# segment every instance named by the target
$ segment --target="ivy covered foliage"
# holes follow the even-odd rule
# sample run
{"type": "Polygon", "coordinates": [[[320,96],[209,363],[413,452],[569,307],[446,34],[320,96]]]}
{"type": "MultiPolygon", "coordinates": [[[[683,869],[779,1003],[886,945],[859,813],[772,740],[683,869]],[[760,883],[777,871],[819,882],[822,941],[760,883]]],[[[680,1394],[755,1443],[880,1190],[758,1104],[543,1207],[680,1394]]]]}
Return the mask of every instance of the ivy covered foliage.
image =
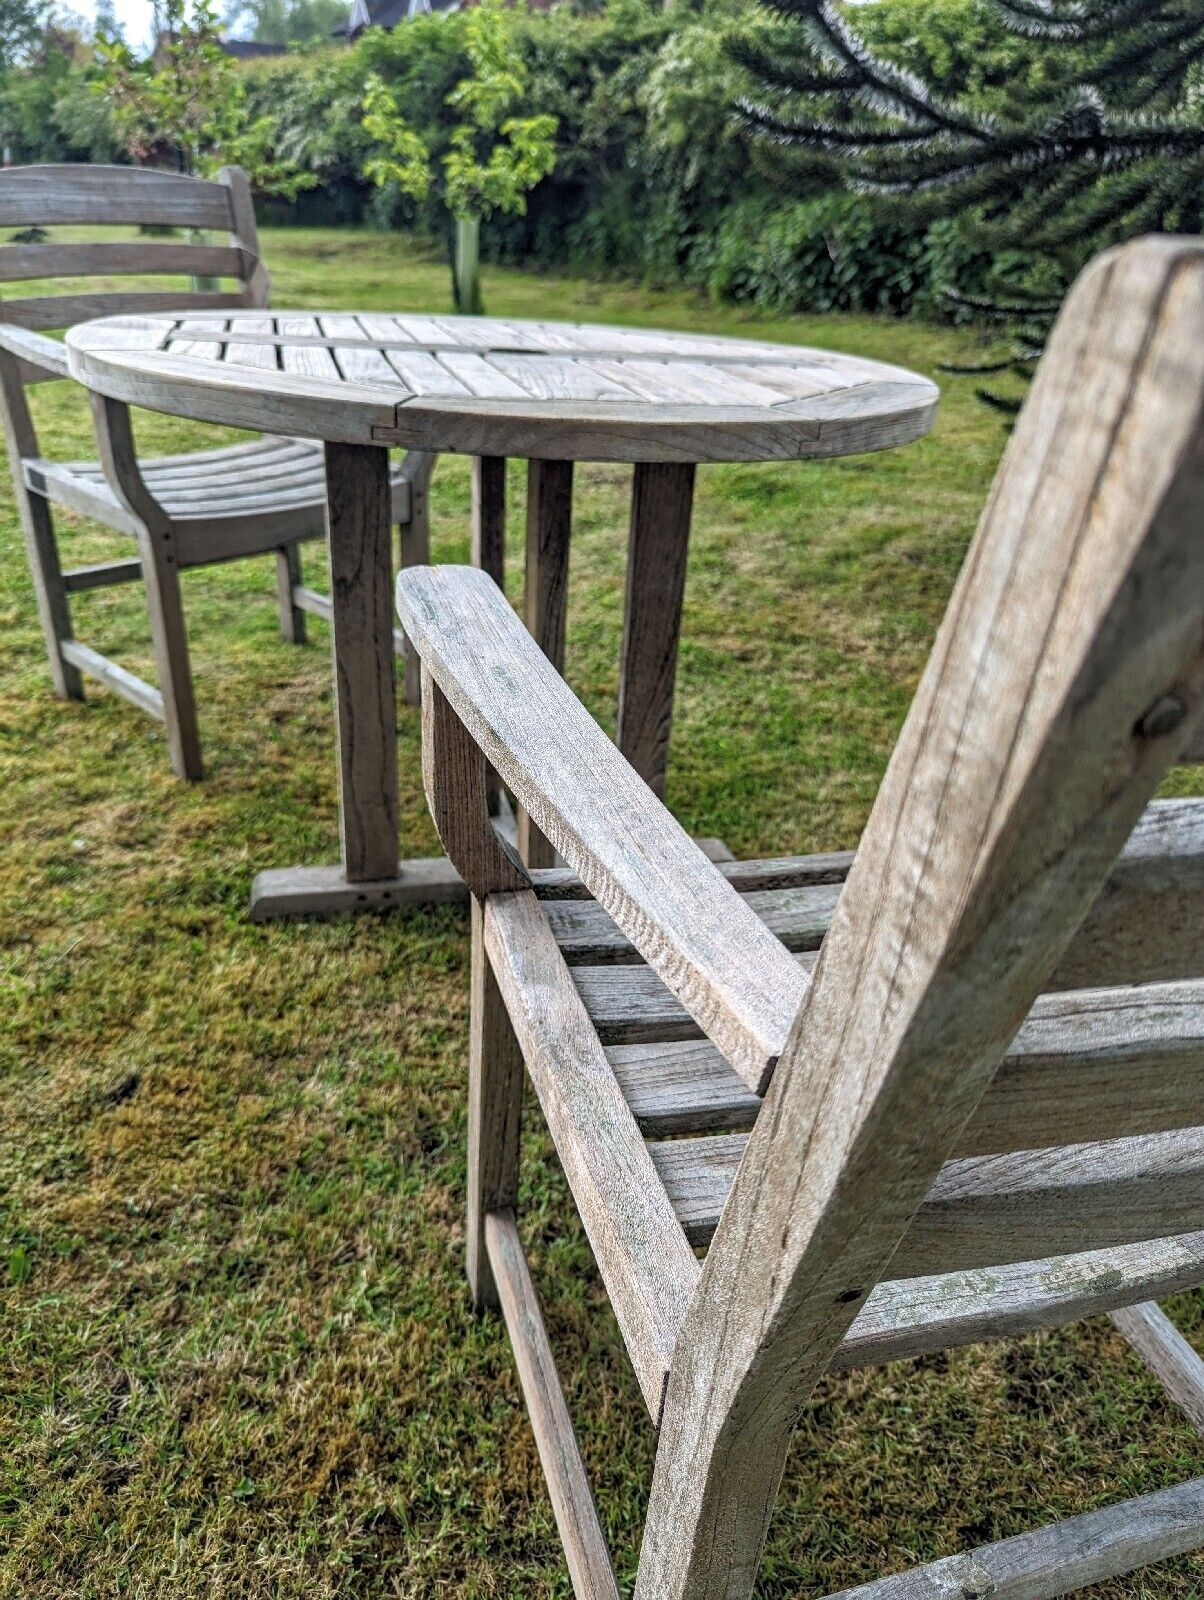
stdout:
{"type": "MultiPolygon", "coordinates": [[[[371,29],[354,44],[295,45],[285,56],[234,65],[247,127],[271,130],[262,156],[313,183],[290,204],[267,200],[271,220],[370,222],[448,236],[456,206],[494,208],[481,242],[486,258],[700,286],[713,294],[781,309],[913,311],[956,318],[976,316],[974,299],[1022,289],[1055,297],[1066,272],[1056,247],[1037,233],[988,236],[982,206],[962,206],[951,216],[904,199],[894,204],[846,182],[846,151],[822,142],[766,138],[740,111],[742,100],[784,117],[801,115],[800,85],[766,88],[765,60],[804,74],[830,70],[794,21],[750,0],[565,0],[550,10],[512,17],[520,89],[484,115],[457,97],[457,86],[474,78],[469,11],[419,17],[388,32],[371,29]],[[502,132],[503,121],[546,130],[554,119],[555,131],[531,145],[502,132]],[[496,198],[512,191],[525,200],[508,211],[496,198]]],[[[998,0],[881,0],[831,11],[855,27],[872,59],[974,117],[1006,121],[1017,103],[1048,111],[1065,91],[1086,44],[1068,40],[1057,48],[1006,21],[998,0]]],[[[0,137],[13,145],[15,159],[104,159],[105,142],[117,148],[112,105],[76,91],[94,57],[76,43],[62,60],[52,104],[19,105],[32,79],[18,71],[0,82],[0,137]]],[[[1179,117],[1203,123],[1197,68],[1188,69],[1179,117]]],[[[1142,0],[1163,15],[1200,13],[1204,0],[1142,0]]],[[[1022,6],[1075,10],[1068,0],[1016,0],[1022,6]]],[[[860,124],[869,108],[833,106],[860,124]]],[[[1080,0],[1085,11],[1105,0],[1080,0]]]]}

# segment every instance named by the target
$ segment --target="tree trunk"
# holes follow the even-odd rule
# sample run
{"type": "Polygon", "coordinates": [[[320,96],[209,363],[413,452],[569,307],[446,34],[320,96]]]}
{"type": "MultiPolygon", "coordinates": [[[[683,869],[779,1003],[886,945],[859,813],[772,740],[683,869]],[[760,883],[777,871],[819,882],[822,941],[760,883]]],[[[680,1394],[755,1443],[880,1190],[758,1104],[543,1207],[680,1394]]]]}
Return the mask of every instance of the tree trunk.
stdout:
{"type": "Polygon", "coordinates": [[[459,314],[482,315],[484,311],[480,285],[480,263],[479,252],[480,220],[478,216],[456,217],[454,278],[455,310],[459,314]]]}

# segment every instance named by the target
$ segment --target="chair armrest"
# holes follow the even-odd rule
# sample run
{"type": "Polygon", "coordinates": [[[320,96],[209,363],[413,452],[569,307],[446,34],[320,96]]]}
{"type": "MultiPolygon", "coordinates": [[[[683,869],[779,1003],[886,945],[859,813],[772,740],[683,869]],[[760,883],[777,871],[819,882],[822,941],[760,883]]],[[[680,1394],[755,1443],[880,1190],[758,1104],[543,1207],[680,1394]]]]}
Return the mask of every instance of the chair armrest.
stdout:
{"type": "Polygon", "coordinates": [[[42,334],[0,321],[0,347],[47,376],[66,379],[70,377],[66,348],[63,344],[42,334]]]}
{"type": "Polygon", "coordinates": [[[638,776],[540,651],[492,579],[469,567],[417,567],[402,572],[396,586],[401,621],[428,674],[482,752],[556,849],[754,1092],[763,1092],[802,1000],[808,977],[638,776]]]}

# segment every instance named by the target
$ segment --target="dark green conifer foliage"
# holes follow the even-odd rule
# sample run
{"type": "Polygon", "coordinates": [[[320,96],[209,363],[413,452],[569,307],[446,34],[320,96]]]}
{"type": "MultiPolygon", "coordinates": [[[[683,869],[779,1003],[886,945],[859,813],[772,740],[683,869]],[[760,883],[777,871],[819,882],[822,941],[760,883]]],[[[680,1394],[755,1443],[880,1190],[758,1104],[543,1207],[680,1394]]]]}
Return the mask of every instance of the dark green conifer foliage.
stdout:
{"type": "Polygon", "coordinates": [[[786,150],[830,159],[846,185],[923,215],[959,217],[991,254],[1038,253],[1044,268],[1005,292],[996,284],[980,294],[953,291],[953,298],[1008,326],[1016,344],[1008,361],[976,370],[1031,370],[1066,287],[1087,257],[1111,243],[1148,231],[1199,232],[1204,204],[1204,0],[992,0],[1003,27],[1025,39],[1027,49],[1048,56],[1040,94],[1021,76],[998,85],[989,102],[967,103],[952,85],[931,83],[876,54],[853,25],[856,11],[829,0],[766,0],[788,26],[772,50],[740,47],[740,59],[755,75],[764,92],[742,108],[754,130],[786,150]]]}

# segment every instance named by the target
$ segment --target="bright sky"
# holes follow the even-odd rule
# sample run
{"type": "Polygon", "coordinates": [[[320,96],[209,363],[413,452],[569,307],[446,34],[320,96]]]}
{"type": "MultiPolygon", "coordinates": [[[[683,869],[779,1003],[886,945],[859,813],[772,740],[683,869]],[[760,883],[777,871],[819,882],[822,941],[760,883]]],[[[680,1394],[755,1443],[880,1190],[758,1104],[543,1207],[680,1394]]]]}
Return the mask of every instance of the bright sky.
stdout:
{"type": "MultiPolygon", "coordinates": [[[[150,46],[152,30],[152,6],[149,0],[113,0],[116,16],[124,31],[127,42],[134,50],[143,50],[150,46]]],[[[87,0],[74,0],[75,7],[82,10],[87,9],[87,0]]]]}

